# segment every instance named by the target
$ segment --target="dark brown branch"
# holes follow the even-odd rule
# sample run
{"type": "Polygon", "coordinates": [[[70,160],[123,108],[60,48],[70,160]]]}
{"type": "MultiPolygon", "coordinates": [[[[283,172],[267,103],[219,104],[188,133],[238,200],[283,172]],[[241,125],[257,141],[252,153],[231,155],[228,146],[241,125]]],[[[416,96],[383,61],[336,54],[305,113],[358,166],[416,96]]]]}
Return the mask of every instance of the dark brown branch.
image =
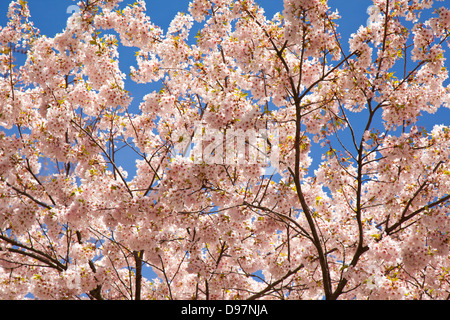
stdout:
{"type": "Polygon", "coordinates": [[[7,237],[3,235],[0,235],[0,239],[14,246],[18,247],[23,249],[13,248],[7,248],[6,250],[26,256],[37,260],[42,262],[46,264],[50,267],[58,270],[59,271],[63,271],[68,268],[56,259],[45,253],[32,247],[27,246],[21,243],[7,237]]]}
{"type": "Polygon", "coordinates": [[[41,201],[37,199],[25,191],[23,191],[12,185],[8,182],[3,179],[1,179],[2,181],[6,183],[7,186],[11,188],[18,193],[22,195],[27,197],[37,204],[47,209],[52,209],[52,207],[44,202],[41,201]]]}
{"type": "Polygon", "coordinates": [[[285,280],[292,275],[296,273],[304,267],[304,265],[302,264],[295,269],[288,272],[288,273],[278,280],[270,284],[265,288],[261,291],[247,298],[247,300],[256,300],[260,298],[265,295],[265,294],[271,290],[280,283],[285,280]]]}
{"type": "Polygon", "coordinates": [[[399,227],[405,222],[411,219],[416,216],[420,213],[426,210],[434,207],[444,203],[450,200],[450,194],[448,194],[440,199],[429,204],[407,215],[402,216],[402,218],[391,226],[385,229],[386,236],[391,234],[399,227]]]}
{"type": "Polygon", "coordinates": [[[142,249],[141,251],[137,251],[133,252],[135,260],[136,266],[135,287],[135,300],[141,300],[142,277],[142,267],[143,261],[142,263],[144,252],[142,249]]]}

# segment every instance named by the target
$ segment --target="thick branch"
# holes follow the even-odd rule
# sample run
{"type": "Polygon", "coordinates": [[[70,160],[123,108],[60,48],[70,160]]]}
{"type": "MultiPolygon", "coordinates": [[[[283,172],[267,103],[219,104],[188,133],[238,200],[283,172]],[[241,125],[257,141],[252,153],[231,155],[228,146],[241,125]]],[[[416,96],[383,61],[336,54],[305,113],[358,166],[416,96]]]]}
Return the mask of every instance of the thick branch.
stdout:
{"type": "Polygon", "coordinates": [[[141,295],[142,275],[142,263],[144,251],[142,250],[138,252],[136,251],[133,253],[134,255],[136,266],[135,286],[136,287],[135,292],[135,300],[141,300],[141,295]]]}

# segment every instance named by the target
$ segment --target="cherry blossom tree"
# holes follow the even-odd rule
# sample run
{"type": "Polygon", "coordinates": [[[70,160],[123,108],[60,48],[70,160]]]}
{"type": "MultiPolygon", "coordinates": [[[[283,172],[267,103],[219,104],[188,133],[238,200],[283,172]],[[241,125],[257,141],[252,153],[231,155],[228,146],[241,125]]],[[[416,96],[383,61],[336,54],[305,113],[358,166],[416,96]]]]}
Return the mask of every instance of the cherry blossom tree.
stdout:
{"type": "Polygon", "coordinates": [[[421,119],[449,105],[450,99],[444,55],[450,34],[450,10],[431,0],[373,0],[375,16],[353,33],[347,43],[339,37],[339,15],[326,0],[284,0],[284,9],[270,20],[254,0],[191,0],[187,13],[177,13],[166,32],[151,22],[143,0],[124,6],[117,0],[80,1],[80,11],[69,18],[67,28],[53,37],[43,36],[33,24],[25,0],[11,1],[8,13],[9,22],[0,29],[0,295],[3,299],[213,299],[442,299],[450,298],[449,222],[450,184],[450,122],[429,128],[420,126],[421,119]],[[267,133],[258,151],[278,154],[277,170],[267,174],[265,165],[243,161],[207,161],[211,155],[225,159],[217,146],[226,130],[267,133]],[[130,80],[143,84],[159,86],[148,92],[134,109],[126,83],[130,80]],[[119,46],[136,48],[135,63],[127,75],[119,67],[119,46]],[[193,147],[204,156],[196,161],[188,148],[196,135],[203,143],[193,147]],[[123,157],[133,160],[137,174],[128,177],[123,157]],[[19,55],[27,57],[21,65],[14,65],[19,55]],[[157,276],[148,278],[144,271],[150,268],[157,276]],[[201,26],[193,42],[192,29],[201,26]]]}

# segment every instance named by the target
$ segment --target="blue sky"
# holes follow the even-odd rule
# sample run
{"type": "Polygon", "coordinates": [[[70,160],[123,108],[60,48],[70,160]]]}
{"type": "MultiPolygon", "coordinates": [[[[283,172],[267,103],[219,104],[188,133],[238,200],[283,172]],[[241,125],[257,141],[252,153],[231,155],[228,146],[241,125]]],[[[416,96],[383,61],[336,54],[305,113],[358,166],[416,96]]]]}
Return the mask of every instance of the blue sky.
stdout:
{"type": "MultiPolygon", "coordinates": [[[[65,27],[66,21],[69,15],[67,11],[70,6],[76,4],[76,1],[70,0],[28,0],[29,7],[31,12],[32,18],[36,26],[41,29],[42,33],[50,36],[60,31],[65,27]]],[[[338,8],[342,16],[342,20],[340,24],[347,30],[355,30],[354,26],[358,26],[365,23],[367,19],[366,8],[372,4],[371,0],[330,0],[329,5],[333,8],[338,8]]],[[[189,0],[170,0],[166,1],[146,0],[147,4],[147,12],[154,23],[164,28],[167,28],[172,18],[177,12],[182,11],[186,12],[188,7],[189,0]]],[[[268,17],[271,18],[277,12],[282,10],[283,0],[259,0],[258,2],[265,10],[268,17]]],[[[6,17],[5,13],[10,2],[9,0],[0,0],[0,11],[2,14],[0,18],[0,24],[4,25],[6,21],[6,17]]]]}
{"type": "MultiPolygon", "coordinates": [[[[31,12],[31,19],[34,23],[36,27],[40,29],[41,33],[51,37],[65,28],[67,19],[71,14],[66,11],[77,2],[70,0],[28,0],[29,7],[31,12]]],[[[351,33],[355,32],[362,25],[366,24],[367,18],[367,8],[372,4],[372,0],[330,0],[329,4],[333,9],[338,8],[341,18],[338,23],[340,26],[339,31],[342,36],[342,43],[344,48],[348,49],[348,39],[351,33]]],[[[169,25],[172,18],[180,11],[187,12],[189,0],[168,0],[164,1],[152,0],[147,0],[147,12],[153,22],[166,30],[169,25]]],[[[431,130],[433,124],[450,124],[450,110],[442,108],[437,114],[427,116],[423,124],[426,125],[428,130],[431,130]]],[[[136,106],[140,103],[143,96],[156,88],[142,85],[138,85],[128,82],[127,88],[135,99],[132,105],[136,106]]],[[[265,10],[268,18],[272,18],[275,13],[283,10],[283,0],[256,0],[265,10]]],[[[121,58],[120,63],[123,73],[128,74],[130,65],[135,65],[133,48],[125,48],[120,51],[121,58]]],[[[10,0],[0,0],[0,25],[3,26],[7,23],[6,13],[10,0]]],[[[131,166],[123,166],[129,173],[129,179],[133,178],[134,168],[131,166]]],[[[318,157],[320,160],[320,153],[316,153],[313,157],[318,157]]],[[[444,2],[439,2],[439,6],[445,5],[444,2]]],[[[128,155],[123,155],[123,162],[128,155]]],[[[133,0],[127,1],[123,3],[135,2],[133,0]]],[[[146,274],[151,275],[147,270],[146,274]]],[[[134,161],[128,164],[134,164],[134,161]]]]}
{"type": "MultiPolygon", "coordinates": [[[[28,0],[32,20],[36,26],[41,30],[41,33],[51,37],[65,28],[67,19],[70,15],[70,8],[76,4],[78,0],[28,0]]],[[[348,41],[350,34],[354,32],[362,25],[366,24],[367,18],[367,8],[372,4],[372,0],[329,0],[329,4],[332,9],[338,9],[342,19],[338,20],[339,30],[342,36],[341,40],[344,48],[348,49],[348,41]]],[[[189,0],[168,0],[164,1],[152,0],[146,0],[147,4],[147,13],[153,22],[166,30],[175,14],[180,11],[187,12],[189,0]]],[[[146,85],[137,85],[131,81],[127,81],[128,88],[134,98],[133,105],[137,106],[145,94],[157,88],[146,85]]],[[[120,67],[125,74],[129,74],[129,66],[135,65],[134,54],[134,48],[120,48],[120,67]]],[[[283,10],[283,0],[256,0],[265,9],[267,17],[272,18],[275,13],[283,10]]],[[[6,13],[10,0],[0,0],[0,25],[5,25],[7,21],[6,13]]],[[[430,116],[431,123],[442,119],[442,115],[440,113],[430,116]]],[[[124,0],[123,4],[135,2],[132,0],[124,0]]],[[[445,2],[437,2],[438,6],[443,6],[445,2]]],[[[450,118],[450,111],[445,117],[450,118]]],[[[195,36],[195,33],[190,36],[195,36]]]]}
{"type": "MultiPolygon", "coordinates": [[[[60,32],[65,28],[68,17],[72,14],[74,6],[79,0],[28,0],[28,3],[31,15],[31,19],[36,27],[41,31],[41,34],[51,37],[60,32]]],[[[344,48],[348,47],[348,39],[351,33],[355,32],[361,25],[366,23],[368,16],[366,12],[368,7],[372,4],[372,0],[330,0],[329,5],[334,9],[338,9],[342,17],[339,23],[343,41],[344,48]]],[[[147,6],[147,13],[150,17],[153,23],[161,27],[166,31],[173,17],[179,12],[187,12],[189,0],[169,0],[165,1],[151,0],[146,0],[147,6]]],[[[137,84],[131,81],[126,81],[126,89],[133,95],[132,111],[136,110],[144,95],[154,90],[159,90],[158,84],[137,84]]],[[[120,47],[119,52],[120,56],[119,63],[121,69],[124,74],[129,74],[129,67],[136,64],[134,54],[137,49],[133,48],[120,47]]],[[[256,0],[265,10],[267,18],[272,18],[274,14],[283,10],[283,0],[256,0]]],[[[130,159],[129,155],[119,153],[117,159],[124,161],[120,165],[128,171],[128,179],[132,179],[135,173],[134,164],[134,160],[130,159]]],[[[4,26],[7,22],[6,14],[10,0],[0,0],[0,25],[4,26]]],[[[124,0],[121,6],[134,2],[134,0],[124,0]]],[[[19,65],[24,58],[23,55],[17,54],[19,65]]],[[[196,32],[191,32],[191,40],[195,36],[196,32]]]]}
{"type": "MultiPolygon", "coordinates": [[[[35,26],[41,30],[41,34],[51,37],[65,28],[67,19],[70,15],[70,11],[77,2],[72,0],[28,0],[32,20],[35,26]]],[[[339,22],[342,35],[342,39],[347,39],[352,32],[356,31],[359,26],[366,23],[367,17],[366,9],[372,4],[371,0],[331,0],[329,5],[333,8],[337,8],[343,17],[339,22]]],[[[147,4],[147,13],[150,17],[153,23],[167,30],[172,18],[179,12],[187,12],[189,0],[170,0],[166,1],[146,0],[147,4]]],[[[283,10],[283,0],[259,0],[257,2],[265,9],[267,18],[272,18],[275,13],[283,10]]],[[[126,75],[129,73],[128,65],[134,65],[134,52],[132,48],[121,49],[121,59],[121,67],[126,75]]],[[[7,22],[6,14],[10,0],[0,0],[0,25],[4,26],[7,22]]],[[[123,4],[128,3],[132,3],[135,1],[129,0],[124,0],[123,4]]],[[[343,41],[344,46],[347,46],[347,41],[343,41]]],[[[190,36],[195,36],[195,33],[190,36]]]]}
{"type": "MultiPolygon", "coordinates": [[[[71,10],[78,0],[28,0],[32,20],[37,28],[41,29],[41,34],[51,37],[65,28],[67,20],[71,14],[71,10]]],[[[332,10],[338,9],[341,17],[338,22],[342,45],[348,53],[348,40],[351,34],[357,31],[360,26],[366,24],[368,18],[367,9],[372,4],[372,0],[329,0],[328,3],[332,10]]],[[[147,6],[147,12],[153,23],[162,27],[166,31],[173,17],[179,12],[187,12],[190,0],[168,0],[164,1],[152,0],[146,0],[147,6]]],[[[126,81],[126,88],[134,98],[130,110],[135,112],[144,95],[154,90],[159,90],[158,84],[136,84],[131,81],[126,81]]],[[[439,124],[450,125],[450,109],[441,108],[438,112],[432,115],[425,115],[419,124],[425,126],[427,130],[431,131],[433,124],[439,124]]],[[[137,49],[120,47],[119,51],[120,55],[119,63],[123,74],[129,74],[129,67],[136,64],[134,54],[137,49]]],[[[121,166],[128,172],[128,180],[133,179],[135,172],[135,163],[133,158],[125,152],[119,152],[116,158],[121,166]]],[[[274,14],[283,10],[283,0],[256,0],[265,10],[267,18],[272,18],[274,14]]],[[[0,25],[4,26],[7,22],[6,14],[10,0],[0,0],[0,25]]],[[[313,164],[312,169],[316,169],[320,162],[321,156],[326,151],[317,146],[312,151],[313,164]]],[[[355,129],[361,134],[362,128],[358,128],[358,117],[363,117],[363,114],[358,114],[354,116],[357,121],[355,129]]],[[[124,0],[121,6],[134,2],[134,0],[124,0]]],[[[19,61],[24,59],[24,55],[17,54],[19,61]]],[[[445,6],[445,2],[437,2],[437,6],[445,6]]],[[[195,36],[196,32],[191,32],[191,39],[195,36]]],[[[450,52],[446,46],[447,54],[450,52]]]]}

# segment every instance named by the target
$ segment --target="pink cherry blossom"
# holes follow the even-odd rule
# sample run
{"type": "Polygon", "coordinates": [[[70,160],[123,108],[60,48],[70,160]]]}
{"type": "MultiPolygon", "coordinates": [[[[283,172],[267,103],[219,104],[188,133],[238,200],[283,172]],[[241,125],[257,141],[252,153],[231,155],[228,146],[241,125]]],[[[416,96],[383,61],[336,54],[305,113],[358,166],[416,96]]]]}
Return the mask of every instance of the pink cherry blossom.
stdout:
{"type": "Polygon", "coordinates": [[[349,39],[340,40],[339,14],[328,1],[284,0],[282,10],[270,20],[255,0],[193,0],[173,18],[166,31],[153,23],[144,0],[129,5],[113,0],[80,3],[82,9],[70,17],[64,30],[52,37],[44,36],[33,25],[26,1],[18,0],[10,2],[7,25],[0,29],[0,299],[83,299],[447,299],[450,293],[449,276],[450,130],[448,118],[424,127],[423,118],[449,108],[450,96],[446,58],[450,34],[450,11],[437,1],[374,0],[378,20],[354,30],[349,39]],[[135,50],[135,63],[124,72],[119,51],[122,46],[135,50]],[[137,100],[129,86],[131,80],[148,90],[137,100]],[[26,58],[21,65],[15,66],[16,48],[23,48],[26,58]],[[254,155],[270,161],[276,171],[268,171],[268,164],[249,160],[254,155]],[[245,136],[252,132],[262,133],[258,138],[245,136]],[[245,152],[234,152],[239,145],[245,152]]]}

